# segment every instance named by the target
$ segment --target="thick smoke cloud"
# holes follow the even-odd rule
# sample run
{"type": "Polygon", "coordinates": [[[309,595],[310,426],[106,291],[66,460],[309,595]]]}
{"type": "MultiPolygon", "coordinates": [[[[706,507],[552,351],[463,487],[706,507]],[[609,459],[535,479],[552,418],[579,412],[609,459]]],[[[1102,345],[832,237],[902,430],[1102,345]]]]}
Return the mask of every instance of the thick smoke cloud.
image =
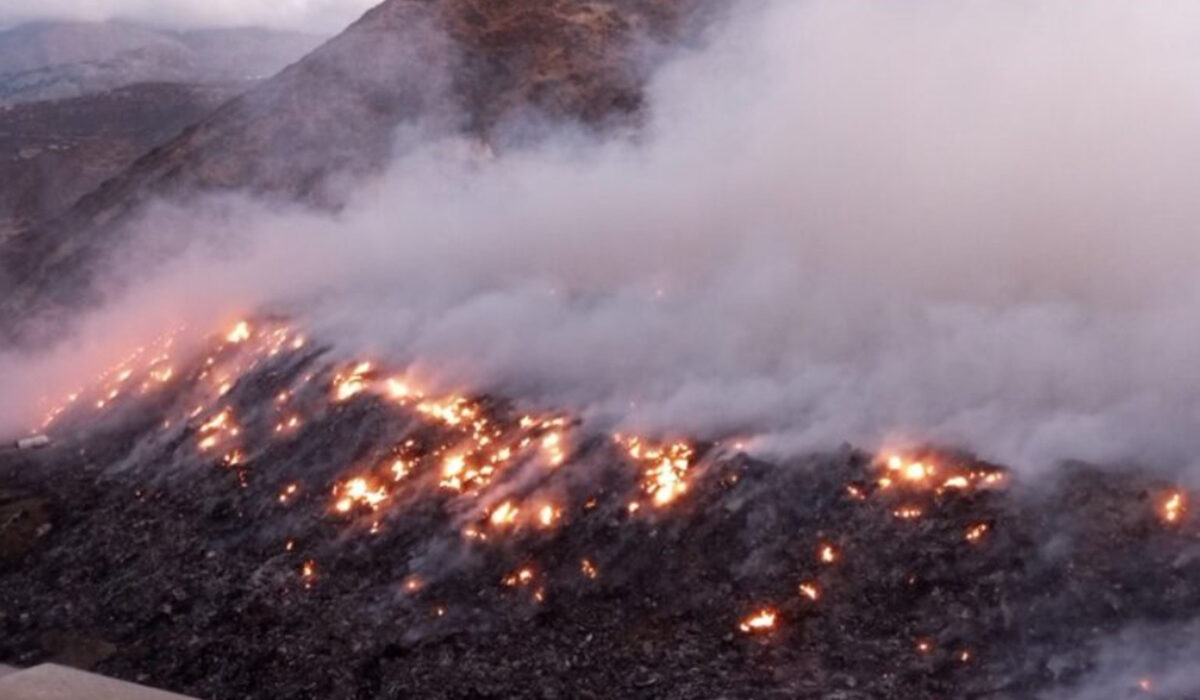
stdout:
{"type": "MultiPolygon", "coordinates": [[[[698,50],[679,57],[655,74],[646,131],[602,143],[572,132],[552,134],[537,148],[486,150],[452,140],[410,142],[388,176],[364,189],[346,212],[330,219],[223,201],[219,217],[160,209],[141,222],[144,234],[223,239],[218,255],[206,243],[92,322],[92,328],[150,328],[178,318],[203,323],[263,306],[292,311],[345,346],[413,364],[431,382],[502,392],[580,409],[596,423],[708,436],[751,435],[762,449],[784,451],[929,439],[964,446],[1020,467],[1040,468],[1062,458],[1142,461],[1177,470],[1192,466],[1200,439],[1193,427],[1200,408],[1200,353],[1196,169],[1200,161],[1200,7],[1191,1],[997,2],[850,0],[751,3],[698,50]]],[[[24,365],[22,377],[45,379],[24,365]]]]}
{"type": "Polygon", "coordinates": [[[68,20],[91,21],[126,20],[174,28],[189,28],[223,26],[262,26],[327,33],[336,32],[354,20],[373,4],[374,0],[49,0],[33,4],[25,0],[0,0],[0,27],[38,20],[68,20]]]}

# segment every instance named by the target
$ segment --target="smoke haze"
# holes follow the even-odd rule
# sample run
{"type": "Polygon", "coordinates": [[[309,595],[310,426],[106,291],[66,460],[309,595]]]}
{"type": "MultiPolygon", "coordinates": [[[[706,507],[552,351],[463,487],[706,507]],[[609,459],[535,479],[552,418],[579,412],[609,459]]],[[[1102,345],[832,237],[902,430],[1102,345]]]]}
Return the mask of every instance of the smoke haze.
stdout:
{"type": "MultiPolygon", "coordinates": [[[[1192,466],[1200,439],[1193,427],[1200,409],[1200,354],[1196,168],[1200,161],[1200,6],[1187,1],[997,2],[846,0],[747,2],[703,43],[658,71],[651,85],[646,130],[603,142],[567,130],[546,134],[538,146],[496,149],[440,136],[436,123],[397,136],[403,156],[337,217],[325,217],[226,199],[198,211],[158,207],[138,222],[139,235],[202,241],[91,319],[77,340],[35,363],[13,358],[0,365],[0,382],[25,398],[46,387],[67,388],[95,369],[78,363],[113,359],[115,338],[144,337],[184,321],[198,328],[260,309],[287,311],[347,352],[370,351],[445,387],[499,392],[580,410],[598,424],[710,437],[747,436],[766,452],[930,440],[963,446],[1017,467],[1041,468],[1059,459],[1140,460],[1176,470],[1192,466]]],[[[4,398],[0,413],[10,422],[27,419],[29,402],[4,398]]]]}

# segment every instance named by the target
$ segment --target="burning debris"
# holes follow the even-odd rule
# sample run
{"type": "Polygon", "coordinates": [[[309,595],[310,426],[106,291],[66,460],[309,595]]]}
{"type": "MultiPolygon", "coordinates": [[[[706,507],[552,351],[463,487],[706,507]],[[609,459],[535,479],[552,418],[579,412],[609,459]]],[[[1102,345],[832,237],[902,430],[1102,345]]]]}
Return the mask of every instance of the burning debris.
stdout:
{"type": "Polygon", "coordinates": [[[762,609],[744,620],[740,623],[739,628],[743,633],[761,633],[775,629],[777,613],[770,609],[762,609]]]}
{"type": "Polygon", "coordinates": [[[1132,485],[1098,473],[1039,498],[1018,497],[1004,468],[947,452],[828,455],[811,464],[773,466],[689,440],[595,435],[570,414],[533,412],[491,397],[434,393],[405,371],[372,359],[339,360],[280,320],[240,321],[191,354],[171,335],[50,409],[44,429],[55,442],[29,457],[62,475],[64,508],[79,507],[79,523],[25,568],[0,577],[0,592],[34,613],[28,618],[5,617],[0,659],[39,661],[39,629],[56,622],[54,601],[66,595],[86,606],[115,604],[114,618],[87,606],[86,619],[129,621],[109,628],[123,650],[102,668],[116,675],[151,674],[157,683],[206,697],[271,692],[337,698],[401,694],[525,694],[492,670],[517,658],[525,675],[561,668],[560,649],[586,649],[577,679],[604,694],[633,692],[642,679],[611,679],[632,633],[642,640],[639,652],[685,698],[689,682],[737,693],[784,674],[787,694],[808,695],[865,684],[873,697],[998,697],[999,682],[1025,696],[1051,683],[1033,662],[1080,647],[1094,628],[1147,614],[1200,616],[1200,565],[1177,559],[1186,538],[1194,535],[1182,489],[1132,485]],[[137,655],[139,643],[177,650],[191,632],[230,649],[216,654],[239,675],[187,676],[189,652],[165,661],[137,655]],[[96,571],[133,566],[151,595],[171,596],[172,616],[155,616],[96,571]],[[241,614],[261,616],[263,639],[292,651],[263,667],[250,661],[258,644],[234,623],[241,614]],[[50,598],[29,582],[45,567],[74,572],[50,598]],[[315,659],[327,653],[350,667],[367,664],[360,675],[324,678],[315,659]],[[1152,521],[1118,530],[1118,521],[1083,512],[1093,507],[1128,510],[1152,521]],[[439,655],[447,648],[465,649],[472,660],[450,677],[439,655]],[[1046,560],[1040,546],[1055,537],[1072,553],[1046,560]],[[102,485],[88,478],[83,463],[110,464],[102,485]],[[1136,498],[1138,488],[1153,494],[1154,518],[1136,498]],[[893,659],[896,648],[916,649],[909,667],[893,659]],[[485,630],[506,640],[501,645],[471,641],[485,630]],[[900,664],[901,671],[881,679],[879,663],[900,664]],[[1096,593],[1118,581],[1125,598],[1096,593]]]}

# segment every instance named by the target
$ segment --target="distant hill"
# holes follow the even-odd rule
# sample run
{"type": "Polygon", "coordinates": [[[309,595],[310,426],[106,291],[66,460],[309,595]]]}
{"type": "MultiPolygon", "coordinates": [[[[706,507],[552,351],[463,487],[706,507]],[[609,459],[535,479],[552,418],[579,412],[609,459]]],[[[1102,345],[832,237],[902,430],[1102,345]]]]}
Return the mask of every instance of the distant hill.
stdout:
{"type": "Polygon", "coordinates": [[[248,81],[269,77],[317,47],[324,40],[320,36],[255,28],[221,29],[176,32],[117,22],[38,22],[0,32],[0,104],[68,98],[146,82],[194,83],[248,81]]]}
{"type": "Polygon", "coordinates": [[[247,83],[196,84],[144,83],[68,99],[0,106],[0,184],[0,246],[4,240],[68,209],[80,197],[128,168],[137,158],[179,134],[186,126],[199,120],[242,91],[247,83]]]}

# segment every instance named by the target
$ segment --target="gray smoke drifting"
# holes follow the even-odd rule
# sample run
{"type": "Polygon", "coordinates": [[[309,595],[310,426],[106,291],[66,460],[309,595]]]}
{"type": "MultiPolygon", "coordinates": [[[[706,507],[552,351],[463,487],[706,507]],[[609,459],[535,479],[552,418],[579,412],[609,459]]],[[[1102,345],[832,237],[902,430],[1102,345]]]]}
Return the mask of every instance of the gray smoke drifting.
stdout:
{"type": "MultiPolygon", "coordinates": [[[[220,217],[160,208],[140,222],[143,234],[208,240],[96,318],[66,357],[103,357],[107,339],[141,334],[182,319],[197,326],[262,308],[288,311],[347,349],[414,366],[430,382],[462,389],[499,391],[580,410],[599,424],[696,435],[754,437],[762,450],[797,451],[850,441],[866,446],[928,440],[961,445],[1017,466],[1039,467],[1067,457],[1100,461],[1133,459],[1182,470],[1200,453],[1200,373],[1193,368],[1200,353],[1196,169],[1200,161],[1200,7],[1191,1],[994,1],[781,0],[747,4],[700,49],[678,57],[655,75],[645,132],[605,142],[570,133],[550,134],[540,146],[491,154],[480,145],[452,140],[411,142],[387,176],[363,189],[344,213],[328,218],[222,201],[220,217]]],[[[58,357],[3,381],[13,386],[69,375],[58,357]]]]}
{"type": "MultiPolygon", "coordinates": [[[[1104,640],[1090,664],[1092,668],[1068,691],[1058,691],[1042,695],[1040,700],[1114,700],[1140,698],[1195,698],[1200,691],[1200,672],[1194,664],[1200,649],[1197,635],[1200,625],[1193,623],[1161,626],[1136,625],[1104,640]]],[[[1073,666],[1080,659],[1057,659],[1050,662],[1050,668],[1073,666]]]]}

